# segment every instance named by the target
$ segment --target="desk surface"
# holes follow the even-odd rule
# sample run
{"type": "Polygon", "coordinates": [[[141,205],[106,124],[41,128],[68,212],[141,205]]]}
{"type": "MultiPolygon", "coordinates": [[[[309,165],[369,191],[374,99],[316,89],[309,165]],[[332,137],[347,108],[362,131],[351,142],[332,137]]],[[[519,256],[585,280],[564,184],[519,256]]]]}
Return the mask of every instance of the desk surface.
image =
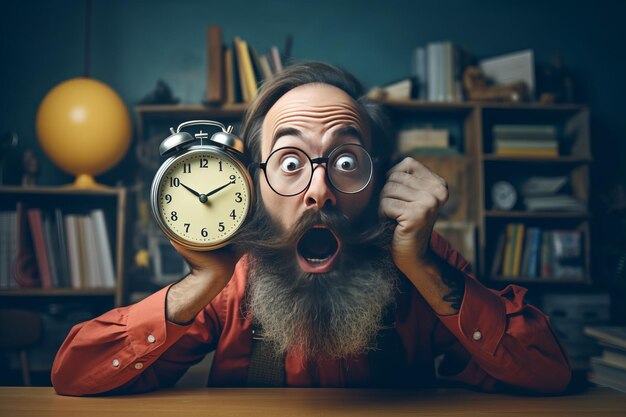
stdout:
{"type": "Polygon", "coordinates": [[[407,415],[434,416],[512,416],[516,415],[549,416],[626,416],[626,395],[607,388],[593,388],[586,392],[569,396],[549,397],[531,397],[481,393],[460,389],[437,389],[413,391],[355,389],[205,389],[171,389],[129,396],[80,398],[57,396],[51,387],[0,387],[0,416],[64,416],[112,416],[121,417],[129,415],[204,417],[212,415],[219,416],[311,416],[327,415],[356,416],[382,415],[386,416],[407,415]]]}

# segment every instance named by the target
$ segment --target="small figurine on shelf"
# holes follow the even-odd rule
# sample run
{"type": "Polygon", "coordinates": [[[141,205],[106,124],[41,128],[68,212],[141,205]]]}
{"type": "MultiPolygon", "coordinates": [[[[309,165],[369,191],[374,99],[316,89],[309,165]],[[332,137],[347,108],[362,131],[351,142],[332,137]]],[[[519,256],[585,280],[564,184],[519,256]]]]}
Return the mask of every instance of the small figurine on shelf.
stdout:
{"type": "Polygon", "coordinates": [[[17,146],[18,142],[18,137],[17,133],[12,131],[8,131],[3,133],[0,137],[0,185],[2,185],[4,180],[3,176],[4,168],[4,159],[10,160],[9,155],[14,151],[17,146]]]}
{"type": "Polygon", "coordinates": [[[562,55],[558,52],[555,52],[552,57],[552,61],[549,65],[539,68],[538,73],[538,78],[539,100],[542,104],[563,103],[569,103],[573,102],[573,84],[571,76],[568,70],[564,67],[562,55]]]}
{"type": "Polygon", "coordinates": [[[179,101],[179,99],[174,97],[172,91],[170,87],[167,83],[162,80],[158,80],[154,90],[150,92],[140,100],[138,104],[150,105],[163,104],[177,104],[179,101]]]}
{"type": "Polygon", "coordinates": [[[39,173],[39,160],[34,150],[28,148],[23,151],[22,157],[22,186],[28,187],[31,186],[35,186],[36,178],[39,173]]]}
{"type": "Polygon", "coordinates": [[[465,71],[463,77],[463,86],[466,92],[466,95],[469,101],[493,101],[516,102],[526,101],[528,98],[528,86],[522,81],[517,82],[505,85],[490,85],[486,77],[478,67],[470,66],[465,71]]]}

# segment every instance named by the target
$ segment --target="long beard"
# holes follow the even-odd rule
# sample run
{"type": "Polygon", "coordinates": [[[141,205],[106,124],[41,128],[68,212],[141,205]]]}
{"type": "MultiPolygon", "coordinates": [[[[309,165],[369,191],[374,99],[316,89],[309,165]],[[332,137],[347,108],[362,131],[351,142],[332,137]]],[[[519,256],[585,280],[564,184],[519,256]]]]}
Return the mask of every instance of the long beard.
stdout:
{"type": "Polygon", "coordinates": [[[383,325],[383,317],[387,309],[394,301],[399,275],[390,257],[388,248],[392,232],[389,228],[377,223],[366,228],[363,221],[351,222],[335,210],[325,210],[305,213],[291,233],[284,234],[262,208],[254,215],[244,236],[239,236],[240,249],[245,249],[249,256],[248,285],[246,299],[246,312],[262,326],[265,339],[272,343],[278,355],[292,349],[307,358],[338,358],[366,352],[375,347],[376,335],[383,325]],[[327,225],[341,238],[341,251],[332,271],[323,274],[303,272],[298,265],[295,251],[296,244],[305,231],[314,225],[321,223],[327,225]]]}

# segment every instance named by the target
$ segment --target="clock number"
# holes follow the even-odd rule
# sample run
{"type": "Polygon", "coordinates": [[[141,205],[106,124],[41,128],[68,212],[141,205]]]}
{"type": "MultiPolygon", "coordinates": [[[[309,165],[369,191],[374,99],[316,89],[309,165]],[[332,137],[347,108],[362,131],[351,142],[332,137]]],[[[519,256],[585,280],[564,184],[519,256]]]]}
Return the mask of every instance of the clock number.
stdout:
{"type": "Polygon", "coordinates": [[[218,163],[219,167],[219,172],[222,172],[223,170],[222,163],[221,159],[218,163]]]}
{"type": "Polygon", "coordinates": [[[236,219],[236,216],[235,209],[233,209],[230,214],[229,216],[234,220],[236,219]]]}
{"type": "Polygon", "coordinates": [[[166,194],[165,197],[166,204],[167,204],[171,203],[172,199],[172,196],[170,194],[166,194]]]}
{"type": "Polygon", "coordinates": [[[223,232],[225,229],[224,223],[223,222],[219,222],[218,230],[219,232],[223,232]]]}
{"type": "Polygon", "coordinates": [[[229,177],[230,181],[234,183],[236,179],[235,175],[230,175],[229,177]]]}
{"type": "Polygon", "coordinates": [[[235,193],[236,195],[235,202],[240,203],[243,201],[242,197],[241,192],[237,192],[235,193]]]}
{"type": "Polygon", "coordinates": [[[180,180],[176,177],[169,177],[170,183],[170,187],[179,187],[180,183],[180,180]]]}
{"type": "Polygon", "coordinates": [[[185,233],[188,233],[189,231],[190,224],[189,223],[185,223],[184,225],[185,229],[185,233]]]}
{"type": "Polygon", "coordinates": [[[208,235],[208,233],[207,228],[202,228],[201,233],[202,237],[207,237],[208,235]]]}
{"type": "Polygon", "coordinates": [[[186,163],[184,164],[184,168],[183,172],[186,173],[191,173],[191,165],[190,163],[186,163]]]}
{"type": "Polygon", "coordinates": [[[200,164],[200,168],[208,168],[208,160],[209,159],[203,158],[199,160],[200,164]]]}
{"type": "Polygon", "coordinates": [[[178,220],[177,213],[176,211],[172,211],[171,214],[171,219],[172,221],[176,221],[178,220]]]}

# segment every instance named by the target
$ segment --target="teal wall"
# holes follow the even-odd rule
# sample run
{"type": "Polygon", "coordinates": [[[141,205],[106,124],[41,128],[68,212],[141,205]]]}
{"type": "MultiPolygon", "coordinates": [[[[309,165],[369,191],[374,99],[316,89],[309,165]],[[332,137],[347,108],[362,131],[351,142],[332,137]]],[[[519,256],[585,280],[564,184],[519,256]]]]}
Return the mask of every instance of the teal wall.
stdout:
{"type": "MultiPolygon", "coordinates": [[[[560,50],[577,83],[577,98],[592,106],[594,153],[599,162],[594,174],[600,189],[624,174],[626,129],[624,122],[626,59],[626,1],[573,1],[474,1],[452,0],[426,1],[389,0],[245,1],[152,1],[94,0],[93,13],[91,75],[117,89],[130,108],[162,78],[172,86],[176,95],[187,102],[197,102],[203,97],[207,25],[218,24],[223,27],[225,40],[239,34],[263,53],[273,44],[282,45],[287,34],[294,36],[293,58],[331,61],[352,70],[369,87],[409,75],[411,53],[416,46],[439,40],[452,40],[480,58],[530,48],[534,49],[537,62],[548,62],[553,51],[560,50]]],[[[83,74],[84,2],[71,0],[31,1],[3,1],[0,7],[0,131],[17,130],[24,146],[37,147],[34,128],[35,113],[41,99],[56,83],[83,74]]],[[[69,181],[70,177],[60,172],[43,156],[40,184],[57,184],[69,181]]],[[[131,159],[99,179],[109,183],[130,179],[131,159]]],[[[12,161],[4,175],[11,181],[18,181],[16,161],[12,161]]]]}

